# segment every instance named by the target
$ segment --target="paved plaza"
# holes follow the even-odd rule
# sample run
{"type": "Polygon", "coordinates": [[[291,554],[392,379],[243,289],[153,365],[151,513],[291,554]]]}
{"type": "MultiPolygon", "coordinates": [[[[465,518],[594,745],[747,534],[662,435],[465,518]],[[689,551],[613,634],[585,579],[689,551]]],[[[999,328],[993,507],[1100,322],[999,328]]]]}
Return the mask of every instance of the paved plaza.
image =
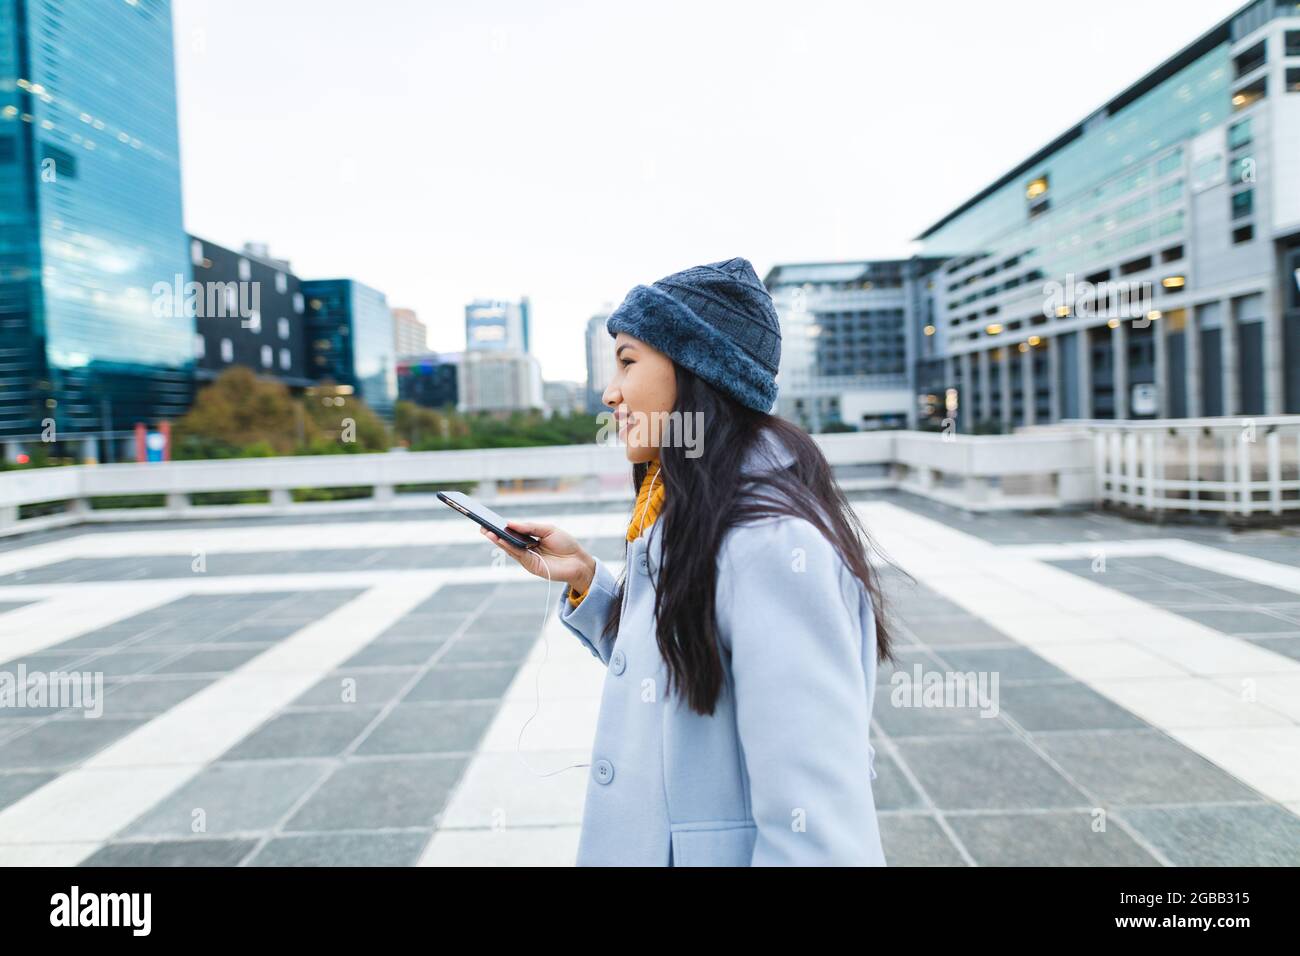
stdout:
{"type": "MultiPolygon", "coordinates": [[[[360,865],[571,864],[575,857],[588,769],[592,742],[604,669],[554,618],[557,590],[525,574],[441,505],[321,516],[84,526],[0,540],[0,671],[102,673],[102,716],[72,708],[0,707],[0,865],[360,865]]],[[[1300,865],[1300,534],[1151,525],[1099,514],[973,516],[902,493],[854,495],[867,528],[894,565],[882,568],[898,640],[897,667],[882,666],[874,710],[875,796],[889,865],[1300,865]],[[971,673],[997,677],[996,706],[913,706],[895,696],[894,669],[906,674],[971,673]]],[[[505,514],[556,521],[619,571],[627,504],[500,506],[505,514]]]]}

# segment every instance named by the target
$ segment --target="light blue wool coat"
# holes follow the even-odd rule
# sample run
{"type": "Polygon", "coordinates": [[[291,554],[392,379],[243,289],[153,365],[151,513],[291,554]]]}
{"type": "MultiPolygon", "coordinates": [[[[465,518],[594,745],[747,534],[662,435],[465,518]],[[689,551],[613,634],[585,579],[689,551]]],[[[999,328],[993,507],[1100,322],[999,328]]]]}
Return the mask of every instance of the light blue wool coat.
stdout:
{"type": "MultiPolygon", "coordinates": [[[[589,593],[575,609],[566,586],[557,606],[561,622],[607,667],[593,748],[577,861],[579,865],[706,866],[783,865],[885,865],[872,790],[874,749],[868,739],[877,673],[875,623],[869,596],[816,527],[802,518],[778,517],[731,529],[720,548],[716,607],[725,683],[713,715],[699,715],[676,695],[665,697],[667,672],[655,638],[652,581],[662,552],[659,520],[629,545],[625,603],[618,634],[610,640],[600,635],[619,584],[609,567],[599,559],[589,593]]],[[[743,464],[743,474],[789,462],[791,453],[767,431],[743,464]]]]}

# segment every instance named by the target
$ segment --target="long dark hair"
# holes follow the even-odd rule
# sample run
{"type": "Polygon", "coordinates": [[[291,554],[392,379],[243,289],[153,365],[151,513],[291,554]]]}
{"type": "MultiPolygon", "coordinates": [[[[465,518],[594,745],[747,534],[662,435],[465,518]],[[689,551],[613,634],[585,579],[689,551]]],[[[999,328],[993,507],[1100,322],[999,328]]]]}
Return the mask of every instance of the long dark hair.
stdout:
{"type": "MultiPolygon", "coordinates": [[[[682,689],[691,708],[702,715],[713,714],[723,681],[715,608],[718,553],[727,530],[751,520],[786,515],[806,518],[820,530],[871,597],[875,617],[878,660],[892,660],[892,640],[879,584],[867,555],[875,549],[857,515],[834,479],[830,465],[816,442],[800,428],[784,419],[746,407],[674,362],[677,387],[676,400],[659,448],[660,479],[665,489],[663,509],[656,520],[662,539],[661,561],[654,575],[657,642],[668,671],[668,694],[675,683],[682,689]],[[790,466],[756,474],[741,475],[741,463],[766,427],[796,455],[790,466]],[[693,458],[686,458],[687,448],[674,432],[681,419],[701,420],[704,432],[691,437],[708,451],[693,458]],[[742,486],[749,481],[756,482],[742,493],[742,486]]],[[[604,627],[606,637],[619,631],[627,563],[604,627]]],[[[635,463],[631,473],[634,492],[640,488],[649,464],[635,463]]]]}

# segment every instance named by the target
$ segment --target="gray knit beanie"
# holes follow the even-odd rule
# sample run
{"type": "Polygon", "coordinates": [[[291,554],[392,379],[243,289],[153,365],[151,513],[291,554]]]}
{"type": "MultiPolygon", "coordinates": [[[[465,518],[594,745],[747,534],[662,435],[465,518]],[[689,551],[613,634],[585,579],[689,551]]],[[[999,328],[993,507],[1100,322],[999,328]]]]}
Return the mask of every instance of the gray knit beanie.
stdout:
{"type": "Polygon", "coordinates": [[[652,283],[634,287],[605,323],[611,337],[621,331],[645,342],[744,405],[768,413],[775,404],[781,347],[779,320],[771,298],[748,260],[739,257],[689,268],[652,283]]]}

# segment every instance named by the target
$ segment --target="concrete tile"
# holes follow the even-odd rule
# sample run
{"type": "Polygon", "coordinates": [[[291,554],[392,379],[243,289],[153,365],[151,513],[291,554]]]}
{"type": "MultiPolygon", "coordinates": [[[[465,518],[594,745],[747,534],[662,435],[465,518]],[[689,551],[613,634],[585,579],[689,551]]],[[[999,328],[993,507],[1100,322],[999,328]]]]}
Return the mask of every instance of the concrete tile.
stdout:
{"type": "Polygon", "coordinates": [[[289,835],[270,839],[245,865],[252,866],[387,867],[415,865],[432,833],[422,831],[381,832],[289,835]]]}
{"type": "Polygon", "coordinates": [[[286,833],[297,831],[360,830],[435,826],[456,781],[468,762],[466,757],[417,757],[349,761],[338,768],[281,829],[286,833]]]}
{"type": "Polygon", "coordinates": [[[214,840],[195,839],[169,842],[125,842],[111,843],[92,854],[79,865],[87,867],[121,867],[198,866],[221,867],[236,866],[254,847],[257,841],[250,839],[214,840]]]}
{"type": "Polygon", "coordinates": [[[379,713],[379,708],[355,706],[338,710],[279,713],[229,750],[222,760],[245,760],[329,757],[340,755],[355,741],[379,713]]]}
{"type": "Polygon", "coordinates": [[[1178,866],[1300,866],[1300,819],[1273,803],[1252,806],[1217,806],[1137,809],[1125,810],[1125,816],[1140,833],[1178,866]]]}
{"type": "Polygon", "coordinates": [[[235,763],[221,762],[212,765],[137,819],[118,835],[118,839],[154,838],[162,840],[187,838],[204,834],[219,837],[274,828],[309,789],[329,773],[329,765],[318,762],[235,763]]]}
{"type": "Polygon", "coordinates": [[[882,843],[887,865],[891,867],[934,866],[964,866],[968,865],[957,847],[943,830],[932,814],[893,814],[883,813],[878,817],[882,843]]]}
{"type": "Polygon", "coordinates": [[[498,708],[495,702],[403,703],[396,705],[359,745],[356,753],[369,756],[384,754],[426,754],[474,751],[498,708]]]}
{"type": "Polygon", "coordinates": [[[1087,807],[1091,802],[1025,743],[1010,737],[984,736],[935,740],[905,739],[894,741],[901,757],[939,809],[1007,809],[1087,807]]]}
{"type": "Polygon", "coordinates": [[[436,832],[419,866],[518,866],[565,867],[576,865],[580,828],[576,826],[549,827],[491,830],[441,830],[436,832]]]}
{"type": "Polygon", "coordinates": [[[1260,795],[1187,747],[1158,731],[1153,730],[1128,733],[1074,733],[1037,735],[1035,740],[1067,773],[1107,806],[1163,803],[1252,801],[1260,799],[1260,795]]]}

